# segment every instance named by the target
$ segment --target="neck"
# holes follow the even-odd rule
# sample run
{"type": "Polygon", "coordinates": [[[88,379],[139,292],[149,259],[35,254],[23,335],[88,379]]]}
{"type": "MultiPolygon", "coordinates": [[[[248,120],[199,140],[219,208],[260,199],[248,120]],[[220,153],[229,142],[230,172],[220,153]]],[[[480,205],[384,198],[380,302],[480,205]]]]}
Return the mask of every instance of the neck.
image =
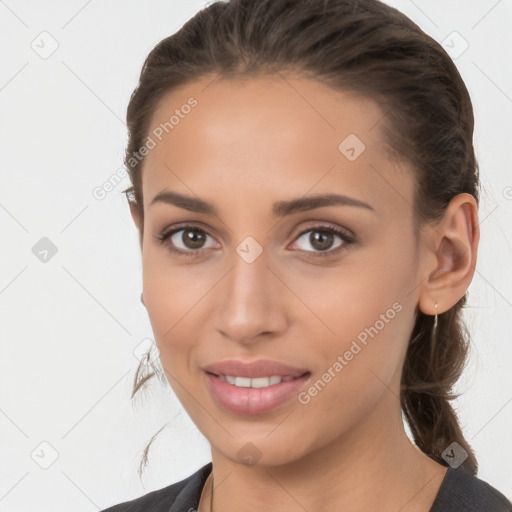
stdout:
{"type": "MultiPolygon", "coordinates": [[[[381,402],[368,418],[335,440],[319,449],[289,463],[276,466],[263,465],[245,466],[226,457],[212,447],[213,479],[215,486],[213,490],[213,510],[225,512],[239,511],[258,512],[271,509],[276,512],[302,512],[306,510],[325,512],[332,510],[358,512],[377,510],[384,512],[429,512],[447,469],[429,458],[410,442],[404,430],[398,399],[390,392],[389,398],[381,402]]],[[[206,502],[210,502],[210,492],[206,492],[206,502]]],[[[208,505],[198,510],[210,510],[208,505]]]]}

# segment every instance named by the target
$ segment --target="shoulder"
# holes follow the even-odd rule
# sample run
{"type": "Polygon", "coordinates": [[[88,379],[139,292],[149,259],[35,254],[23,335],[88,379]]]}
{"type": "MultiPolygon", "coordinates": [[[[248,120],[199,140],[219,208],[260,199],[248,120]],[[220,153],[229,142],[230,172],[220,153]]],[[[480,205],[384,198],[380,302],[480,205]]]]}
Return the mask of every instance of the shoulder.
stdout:
{"type": "Polygon", "coordinates": [[[202,489],[212,467],[212,463],[210,462],[188,477],[180,481],[163,488],[150,492],[138,498],[115,505],[101,511],[102,512],[163,512],[186,511],[197,508],[202,489]]]}
{"type": "Polygon", "coordinates": [[[456,469],[449,467],[432,507],[430,512],[453,512],[457,511],[474,512],[480,511],[499,512],[508,512],[512,511],[512,503],[499,491],[486,482],[473,475],[461,466],[456,469]]]}

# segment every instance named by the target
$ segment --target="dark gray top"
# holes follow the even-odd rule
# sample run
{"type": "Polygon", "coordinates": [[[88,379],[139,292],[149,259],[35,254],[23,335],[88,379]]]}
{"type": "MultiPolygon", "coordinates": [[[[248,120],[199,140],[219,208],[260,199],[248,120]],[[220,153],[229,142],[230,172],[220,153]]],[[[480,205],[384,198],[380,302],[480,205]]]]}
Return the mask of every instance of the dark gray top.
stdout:
{"type": "MultiPolygon", "coordinates": [[[[486,482],[474,476],[461,467],[454,469],[449,467],[444,478],[430,512],[512,512],[512,504],[503,494],[486,482]]],[[[113,506],[100,512],[193,512],[197,511],[202,490],[213,464],[210,462],[185,479],[158,490],[150,492],[136,499],[113,506]]]]}

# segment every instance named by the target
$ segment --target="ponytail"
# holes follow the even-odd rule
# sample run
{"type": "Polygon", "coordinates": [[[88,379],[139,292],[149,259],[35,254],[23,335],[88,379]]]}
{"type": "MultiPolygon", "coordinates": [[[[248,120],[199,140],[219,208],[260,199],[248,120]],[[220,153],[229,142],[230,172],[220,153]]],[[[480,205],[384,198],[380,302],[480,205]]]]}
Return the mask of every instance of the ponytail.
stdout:
{"type": "Polygon", "coordinates": [[[446,312],[438,316],[438,325],[434,330],[434,317],[419,313],[412,333],[403,368],[400,398],[402,408],[416,444],[420,449],[438,463],[447,466],[451,457],[462,458],[467,455],[461,466],[476,476],[478,465],[474,452],[464,437],[456,414],[450,402],[459,396],[452,392],[452,388],[464,369],[469,347],[469,337],[461,317],[462,309],[466,301],[465,295],[456,305],[446,312]],[[453,450],[445,451],[454,442],[459,444],[453,450]]]}

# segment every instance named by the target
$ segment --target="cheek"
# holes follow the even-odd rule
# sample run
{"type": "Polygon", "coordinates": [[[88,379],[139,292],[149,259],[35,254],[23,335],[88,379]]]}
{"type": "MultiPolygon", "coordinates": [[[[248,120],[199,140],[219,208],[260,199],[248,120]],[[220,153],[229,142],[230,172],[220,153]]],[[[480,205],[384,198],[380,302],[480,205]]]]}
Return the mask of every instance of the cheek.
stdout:
{"type": "Polygon", "coordinates": [[[145,305],[160,354],[160,361],[170,385],[182,403],[187,403],[187,410],[194,406],[190,394],[200,399],[197,363],[198,365],[198,354],[204,354],[199,349],[201,341],[209,336],[203,332],[210,326],[215,304],[211,299],[215,285],[219,279],[219,274],[207,266],[181,265],[171,261],[166,255],[164,250],[148,248],[143,256],[143,289],[145,305]]]}
{"type": "Polygon", "coordinates": [[[194,305],[199,302],[198,291],[191,288],[191,282],[184,279],[181,272],[174,271],[168,264],[148,255],[143,262],[144,301],[153,332],[156,344],[159,350],[160,362],[167,380],[180,402],[187,405],[187,411],[191,407],[189,393],[196,395],[194,388],[194,382],[190,377],[190,362],[192,353],[199,334],[189,323],[190,316],[193,312],[194,305]]]}
{"type": "Polygon", "coordinates": [[[173,339],[174,332],[179,328],[180,324],[187,322],[187,317],[207,294],[213,283],[213,277],[208,275],[200,276],[191,267],[182,266],[172,263],[170,258],[166,254],[165,249],[149,247],[144,251],[142,260],[143,270],[143,289],[145,305],[155,334],[161,342],[173,339]]]}
{"type": "Polygon", "coordinates": [[[320,338],[328,342],[314,346],[327,354],[331,353],[330,346],[336,350],[348,350],[351,340],[360,339],[363,343],[373,335],[378,335],[380,345],[384,345],[390,340],[399,341],[404,338],[405,331],[399,327],[405,322],[408,326],[410,317],[402,312],[409,306],[415,297],[410,293],[414,288],[414,267],[411,263],[411,255],[396,254],[386,259],[383,255],[385,251],[373,250],[359,254],[345,264],[309,274],[305,271],[286,276],[285,280],[293,283],[294,292],[308,308],[297,302],[295,317],[298,323],[311,329],[309,336],[311,340],[320,338]]]}
{"type": "Polygon", "coordinates": [[[349,396],[355,394],[364,401],[381,392],[401,367],[414,321],[415,309],[413,290],[415,286],[415,264],[412,252],[413,246],[395,248],[395,243],[388,238],[389,243],[359,253],[345,265],[311,277],[302,277],[298,292],[314,315],[306,315],[300,321],[308,333],[305,339],[318,340],[314,347],[314,356],[319,364],[320,377],[326,371],[324,382],[330,379],[329,370],[336,375],[327,386],[332,390],[333,396],[325,396],[325,404],[331,400],[351,402],[349,396]],[[334,388],[340,389],[340,394],[334,393],[334,388]]]}
{"type": "Polygon", "coordinates": [[[340,318],[336,327],[340,335],[336,342],[324,345],[322,358],[325,362],[317,365],[318,372],[309,386],[300,397],[300,406],[306,420],[303,425],[297,425],[297,429],[306,431],[314,425],[315,418],[325,418],[323,428],[327,437],[336,436],[340,432],[347,431],[378,408],[378,403],[385,398],[387,394],[394,393],[398,398],[399,392],[395,387],[398,382],[406,346],[406,330],[403,325],[409,323],[410,312],[396,304],[394,309],[382,310],[387,322],[378,318],[376,322],[371,315],[353,317],[344,321],[340,318]]]}
{"type": "Polygon", "coordinates": [[[145,306],[160,354],[160,360],[170,385],[174,388],[174,383],[170,377],[176,375],[187,364],[186,350],[191,348],[187,338],[195,333],[183,329],[187,322],[187,315],[198,301],[197,292],[191,288],[191,281],[187,282],[180,271],[176,271],[160,257],[155,257],[147,251],[143,257],[143,289],[145,306]]]}

